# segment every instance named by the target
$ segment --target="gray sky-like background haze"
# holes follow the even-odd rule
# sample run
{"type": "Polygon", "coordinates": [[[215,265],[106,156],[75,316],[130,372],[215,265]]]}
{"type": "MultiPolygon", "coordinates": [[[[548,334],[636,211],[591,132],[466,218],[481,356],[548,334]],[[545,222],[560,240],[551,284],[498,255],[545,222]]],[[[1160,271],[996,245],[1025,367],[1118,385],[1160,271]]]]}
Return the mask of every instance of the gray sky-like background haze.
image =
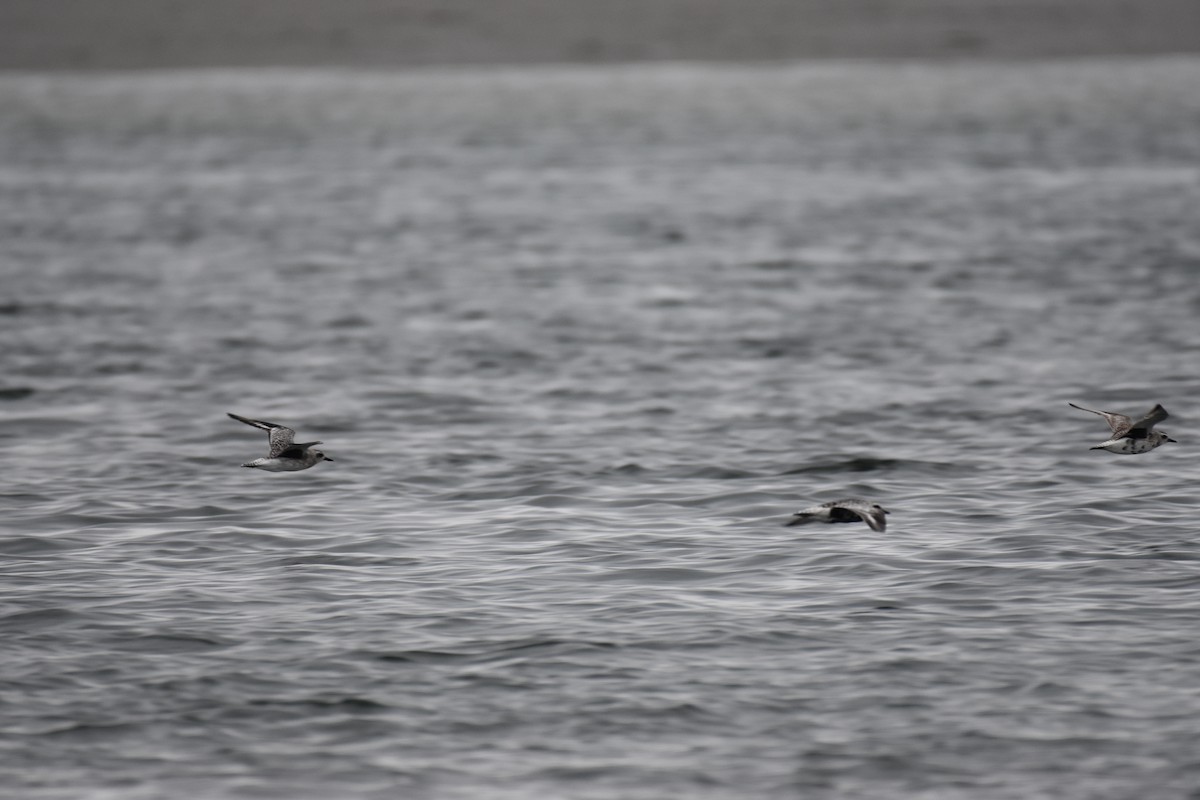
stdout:
{"type": "Polygon", "coordinates": [[[673,60],[766,61],[813,58],[1029,58],[1187,53],[1200,51],[1200,4],[1192,0],[657,0],[316,0],[213,0],[207,3],[190,0],[8,0],[0,5],[0,70],[97,70],[229,66],[300,66],[387,67],[503,63],[600,63],[673,60]]]}

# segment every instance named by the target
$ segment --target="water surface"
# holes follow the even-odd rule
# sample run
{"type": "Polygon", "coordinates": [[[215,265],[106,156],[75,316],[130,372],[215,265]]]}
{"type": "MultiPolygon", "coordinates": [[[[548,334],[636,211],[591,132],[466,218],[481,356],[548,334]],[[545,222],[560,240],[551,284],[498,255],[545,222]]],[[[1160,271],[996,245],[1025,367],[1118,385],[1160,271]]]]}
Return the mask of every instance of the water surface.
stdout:
{"type": "Polygon", "coordinates": [[[4,443],[0,786],[17,798],[939,798],[1180,798],[1200,787],[1197,617],[1200,597],[1192,410],[1200,351],[1200,60],[1171,59],[1049,64],[702,66],[383,73],[278,71],[0,77],[1,438],[4,443]],[[1088,451],[1105,426],[1066,401],[1135,414],[1162,401],[1175,444],[1135,458],[1088,451]],[[265,436],[225,417],[226,411],[292,424],[337,460],[297,474],[269,474],[237,467],[265,450],[265,436]],[[886,534],[860,526],[780,527],[795,508],[848,494],[872,498],[892,510],[886,534]]]}

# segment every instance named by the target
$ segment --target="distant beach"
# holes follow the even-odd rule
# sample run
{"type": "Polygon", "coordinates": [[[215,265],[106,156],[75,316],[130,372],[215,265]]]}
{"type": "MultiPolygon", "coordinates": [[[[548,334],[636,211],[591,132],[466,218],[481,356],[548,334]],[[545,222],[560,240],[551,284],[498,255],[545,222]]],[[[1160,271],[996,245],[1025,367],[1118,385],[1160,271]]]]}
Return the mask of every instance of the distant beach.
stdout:
{"type": "Polygon", "coordinates": [[[1195,0],[750,0],[292,0],[112,0],[8,1],[0,5],[0,70],[108,70],[211,67],[323,67],[384,68],[458,65],[664,61],[770,61],[800,59],[1026,59],[1200,52],[1200,3],[1195,0]]]}

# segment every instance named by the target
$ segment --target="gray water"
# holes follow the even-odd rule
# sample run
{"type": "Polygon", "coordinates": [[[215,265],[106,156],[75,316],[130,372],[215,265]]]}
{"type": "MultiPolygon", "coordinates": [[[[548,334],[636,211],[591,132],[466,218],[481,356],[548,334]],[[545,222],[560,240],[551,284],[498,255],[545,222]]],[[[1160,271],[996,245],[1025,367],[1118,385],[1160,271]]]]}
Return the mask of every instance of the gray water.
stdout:
{"type": "Polygon", "coordinates": [[[381,74],[287,71],[0,77],[0,438],[4,462],[0,626],[0,793],[12,798],[1137,798],[1200,798],[1200,567],[1194,399],[1200,395],[1200,59],[1014,65],[647,66],[381,74]],[[1136,414],[1163,402],[1174,443],[1139,457],[1089,451],[1108,431],[1066,402],[1136,414]],[[275,475],[238,466],[266,452],[265,436],[224,416],[227,411],[290,424],[337,461],[275,475]],[[858,525],[781,527],[796,508],[853,494],[890,508],[886,534],[858,525]]]}

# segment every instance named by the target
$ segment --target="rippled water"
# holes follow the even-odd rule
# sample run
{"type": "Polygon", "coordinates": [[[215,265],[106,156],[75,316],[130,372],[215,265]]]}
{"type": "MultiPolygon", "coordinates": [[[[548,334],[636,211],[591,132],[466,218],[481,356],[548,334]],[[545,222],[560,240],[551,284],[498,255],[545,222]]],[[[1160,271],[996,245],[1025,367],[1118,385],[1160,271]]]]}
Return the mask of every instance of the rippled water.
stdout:
{"type": "Polygon", "coordinates": [[[1198,798],[1200,556],[1192,401],[1200,392],[1200,59],[1023,65],[682,66],[388,74],[252,72],[0,77],[1,431],[4,451],[0,786],[19,798],[1198,798]],[[1066,402],[1137,413],[1163,402],[1177,443],[1136,458],[1089,451],[1106,427],[1066,402]],[[225,417],[226,410],[291,424],[337,460],[302,473],[269,474],[237,467],[265,451],[265,436],[225,417]],[[796,507],[848,495],[870,497],[892,510],[886,534],[859,526],[780,527],[796,507]]]}

